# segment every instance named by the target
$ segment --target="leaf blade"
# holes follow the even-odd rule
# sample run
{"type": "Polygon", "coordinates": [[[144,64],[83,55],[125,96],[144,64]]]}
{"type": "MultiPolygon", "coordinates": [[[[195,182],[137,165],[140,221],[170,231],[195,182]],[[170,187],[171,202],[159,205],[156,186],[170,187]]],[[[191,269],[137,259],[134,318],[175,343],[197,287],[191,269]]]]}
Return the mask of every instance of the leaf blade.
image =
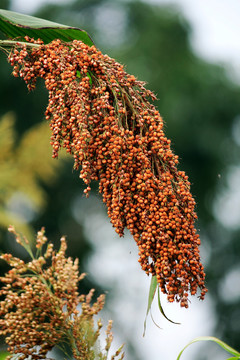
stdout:
{"type": "Polygon", "coordinates": [[[79,28],[57,23],[43,19],[31,16],[18,13],[11,11],[0,9],[0,30],[9,38],[18,38],[20,42],[25,40],[24,38],[26,35],[35,39],[41,38],[44,43],[48,43],[57,38],[67,42],[75,39],[83,41],[86,44],[90,46],[94,45],[93,41],[89,35],[86,31],[79,28]]]}
{"type": "Polygon", "coordinates": [[[157,287],[157,280],[156,276],[152,276],[152,277],[149,290],[148,303],[147,310],[144,323],[144,328],[143,337],[145,336],[146,328],[146,322],[149,311],[150,311],[153,300],[157,287]]]}

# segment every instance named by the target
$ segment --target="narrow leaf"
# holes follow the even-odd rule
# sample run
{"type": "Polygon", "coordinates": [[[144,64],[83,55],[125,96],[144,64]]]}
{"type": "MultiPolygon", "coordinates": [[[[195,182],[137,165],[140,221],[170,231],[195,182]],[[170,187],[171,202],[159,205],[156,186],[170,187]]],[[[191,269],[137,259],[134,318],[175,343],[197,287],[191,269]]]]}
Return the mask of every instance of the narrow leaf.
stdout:
{"type": "MultiPolygon", "coordinates": [[[[225,350],[231,354],[236,356],[237,358],[237,360],[240,357],[240,353],[231,347],[230,346],[219,339],[214,337],[208,336],[202,336],[204,337],[200,337],[196,338],[187,344],[179,354],[177,358],[177,360],[179,360],[183,352],[187,347],[193,343],[200,341],[213,341],[215,342],[225,350]]],[[[232,359],[236,359],[236,358],[232,358],[232,359]]]]}
{"type": "Polygon", "coordinates": [[[154,298],[157,287],[157,280],[156,276],[152,276],[151,282],[150,285],[148,301],[148,305],[145,319],[144,324],[144,329],[143,336],[145,336],[146,326],[146,322],[148,314],[151,308],[152,303],[154,298]]]}
{"type": "Polygon", "coordinates": [[[25,41],[24,37],[27,35],[28,36],[35,39],[41,38],[44,43],[48,43],[55,39],[60,39],[67,42],[74,40],[74,39],[79,40],[90,46],[94,45],[93,41],[86,31],[79,28],[69,26],[53,22],[39,18],[10,11],[6,10],[0,9],[0,29],[8,38],[13,39],[17,38],[20,41],[25,41]]]}
{"type": "Polygon", "coordinates": [[[161,313],[164,317],[165,319],[174,324],[179,324],[180,326],[180,323],[176,322],[173,321],[168,318],[164,312],[163,308],[161,304],[160,297],[160,292],[158,287],[158,303],[159,309],[161,313]]]}

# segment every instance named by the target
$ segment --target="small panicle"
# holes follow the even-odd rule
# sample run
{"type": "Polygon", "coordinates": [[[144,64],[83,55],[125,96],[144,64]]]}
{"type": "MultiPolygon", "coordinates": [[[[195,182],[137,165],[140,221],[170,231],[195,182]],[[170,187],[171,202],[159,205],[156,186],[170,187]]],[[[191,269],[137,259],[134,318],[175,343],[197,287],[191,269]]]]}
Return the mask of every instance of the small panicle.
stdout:
{"type": "Polygon", "coordinates": [[[14,235],[15,235],[16,241],[16,242],[24,247],[27,245],[29,245],[28,239],[26,237],[22,237],[21,235],[17,233],[14,227],[15,226],[10,225],[8,228],[8,231],[14,235]]]}
{"type": "Polygon", "coordinates": [[[43,228],[39,231],[38,231],[37,235],[36,244],[36,248],[38,249],[42,248],[42,246],[46,243],[47,239],[47,238],[48,237],[44,236],[45,232],[45,229],[43,228]]]}
{"type": "Polygon", "coordinates": [[[99,190],[107,207],[107,212],[112,224],[119,236],[123,236],[125,228],[130,231],[139,249],[139,263],[144,271],[157,277],[159,286],[170,302],[177,301],[184,307],[188,308],[188,294],[195,295],[200,288],[200,298],[203,299],[207,290],[204,283],[205,275],[200,259],[199,250],[200,240],[194,225],[196,218],[195,201],[190,191],[190,183],[185,173],[178,170],[178,157],[171,150],[171,141],[165,137],[163,120],[156,108],[150,103],[149,98],[156,99],[155,95],[145,88],[145,84],[126,72],[123,66],[108,56],[103,54],[94,46],[90,47],[80,41],[75,40],[70,43],[64,43],[59,40],[55,40],[34,50],[14,50],[9,59],[16,73],[24,79],[29,89],[34,88],[37,77],[43,78],[49,94],[49,100],[45,115],[52,131],[51,140],[54,158],[58,157],[59,148],[63,147],[74,157],[74,169],[80,169],[80,176],[87,186],[84,192],[88,197],[91,187],[91,181],[99,180],[99,190]]]}
{"type": "MultiPolygon", "coordinates": [[[[67,244],[63,236],[60,250],[56,252],[52,251],[52,243],[48,244],[47,256],[49,260],[47,265],[44,257],[40,256],[27,263],[20,259],[14,257],[10,254],[4,254],[0,257],[7,262],[12,268],[5,276],[0,278],[3,285],[0,290],[0,335],[4,336],[10,353],[9,360],[14,358],[23,359],[47,359],[47,354],[56,345],[66,352],[67,358],[72,358],[65,350],[70,346],[76,360],[101,358],[107,360],[106,350],[96,352],[96,346],[102,325],[99,321],[97,331],[94,326],[94,318],[104,306],[104,295],[100,296],[95,303],[91,304],[93,289],[88,295],[78,294],[78,284],[85,274],[80,275],[77,266],[78,262],[66,257],[67,244]],[[77,308],[81,306],[81,311],[77,308]]],[[[44,235],[44,228],[37,233],[36,245],[46,243],[47,239],[44,235]]],[[[14,233],[17,240],[19,236],[11,226],[10,231],[14,233]]]]}

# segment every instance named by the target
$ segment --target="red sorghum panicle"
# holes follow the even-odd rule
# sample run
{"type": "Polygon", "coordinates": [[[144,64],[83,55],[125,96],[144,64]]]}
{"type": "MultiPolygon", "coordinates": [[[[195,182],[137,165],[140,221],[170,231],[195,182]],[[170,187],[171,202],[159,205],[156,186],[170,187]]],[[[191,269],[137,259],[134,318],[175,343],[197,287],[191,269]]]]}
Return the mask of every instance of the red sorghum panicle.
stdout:
{"type": "MultiPolygon", "coordinates": [[[[6,359],[13,359],[16,353],[19,359],[47,359],[47,354],[55,345],[66,351],[66,345],[70,348],[75,360],[93,360],[97,358],[107,360],[109,347],[112,341],[112,334],[110,330],[111,320],[107,329],[106,348],[103,352],[96,350],[96,346],[102,325],[99,320],[97,329],[95,329],[94,315],[97,315],[104,305],[104,295],[100,295],[95,303],[91,304],[94,289],[87,295],[78,294],[78,283],[86,275],[78,273],[78,261],[65,256],[67,247],[64,236],[61,240],[61,245],[58,252],[54,251],[51,242],[43,253],[43,247],[47,240],[44,234],[44,229],[38,232],[36,242],[36,256],[33,256],[33,252],[29,249],[27,240],[16,233],[12,226],[9,230],[16,235],[17,240],[29,253],[32,258],[31,262],[25,262],[9,254],[5,254],[0,257],[12,267],[0,280],[3,285],[0,291],[0,335],[3,335],[8,346],[8,350],[11,355],[6,359]]],[[[122,360],[124,355],[118,349],[113,359],[120,355],[122,360]]],[[[68,359],[72,357],[66,353],[68,359]]]]}
{"type": "Polygon", "coordinates": [[[170,147],[170,141],[166,137],[163,130],[163,121],[158,111],[149,101],[149,97],[155,99],[155,95],[144,87],[144,83],[136,80],[134,76],[127,74],[122,66],[113,59],[103,54],[94,46],[90,47],[80,41],[66,43],[56,40],[44,46],[39,39],[39,49],[15,49],[9,57],[9,61],[14,67],[13,75],[23,77],[29,89],[34,89],[37,77],[43,78],[49,94],[46,116],[52,131],[51,142],[53,149],[53,157],[56,158],[61,147],[65,148],[67,152],[73,155],[75,170],[81,166],[80,176],[86,184],[85,192],[87,196],[91,188],[91,180],[99,180],[99,190],[108,209],[108,214],[117,233],[122,236],[125,228],[129,229],[139,248],[139,262],[147,274],[156,275],[159,286],[170,302],[180,301],[181,306],[188,307],[188,294],[196,294],[198,287],[201,291],[200,298],[203,299],[207,290],[204,284],[205,276],[203,267],[200,261],[199,250],[200,240],[193,223],[197,217],[194,210],[195,202],[190,191],[190,184],[184,172],[177,169],[178,157],[174,155],[170,147]]]}

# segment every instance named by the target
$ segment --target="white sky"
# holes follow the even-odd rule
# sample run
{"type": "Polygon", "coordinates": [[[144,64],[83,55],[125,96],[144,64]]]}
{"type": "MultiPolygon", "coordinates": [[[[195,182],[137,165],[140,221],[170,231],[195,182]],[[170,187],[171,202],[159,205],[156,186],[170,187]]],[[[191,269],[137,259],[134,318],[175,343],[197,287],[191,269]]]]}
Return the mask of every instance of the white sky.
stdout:
{"type": "MultiPolygon", "coordinates": [[[[165,309],[170,318],[182,322],[181,326],[169,324],[162,320],[155,307],[153,311],[158,322],[163,323],[163,331],[154,326],[149,317],[146,338],[142,338],[143,323],[147,304],[147,296],[149,280],[141,270],[137,262],[138,254],[133,240],[128,238],[118,239],[114,234],[108,221],[100,220],[101,214],[88,216],[78,220],[85,221],[86,230],[92,239],[92,243],[96,246],[96,251],[89,263],[89,268],[93,274],[97,274],[96,279],[104,288],[104,284],[114,282],[117,290],[117,298],[111,308],[113,312],[119,309],[114,315],[115,326],[121,323],[125,329],[123,337],[134,334],[134,340],[138,345],[139,350],[146,359],[158,360],[161,354],[161,359],[170,360],[176,359],[177,353],[194,337],[204,335],[210,335],[214,323],[211,308],[211,300],[207,295],[207,300],[200,303],[194,300],[188,310],[181,310],[179,306],[170,305],[165,303],[165,309]]],[[[146,2],[168,4],[173,3],[177,4],[191,24],[193,29],[192,45],[197,53],[210,61],[224,62],[234,69],[240,76],[240,0],[146,0],[146,2]]],[[[67,0],[14,0],[12,10],[31,14],[41,3],[67,3],[67,0]]],[[[199,348],[197,344],[193,344],[182,356],[183,360],[194,360],[194,355],[199,348]]],[[[220,360],[224,359],[228,356],[223,350],[219,352],[216,344],[216,352],[212,358],[220,360]]],[[[81,212],[77,208],[76,217],[81,216],[81,212]]]]}
{"type": "Polygon", "coordinates": [[[217,60],[230,62],[240,70],[240,43],[239,39],[240,35],[240,0],[174,0],[147,0],[153,3],[178,4],[183,11],[183,12],[192,25],[193,29],[193,35],[192,44],[198,53],[211,60],[215,61],[217,60]]]}

